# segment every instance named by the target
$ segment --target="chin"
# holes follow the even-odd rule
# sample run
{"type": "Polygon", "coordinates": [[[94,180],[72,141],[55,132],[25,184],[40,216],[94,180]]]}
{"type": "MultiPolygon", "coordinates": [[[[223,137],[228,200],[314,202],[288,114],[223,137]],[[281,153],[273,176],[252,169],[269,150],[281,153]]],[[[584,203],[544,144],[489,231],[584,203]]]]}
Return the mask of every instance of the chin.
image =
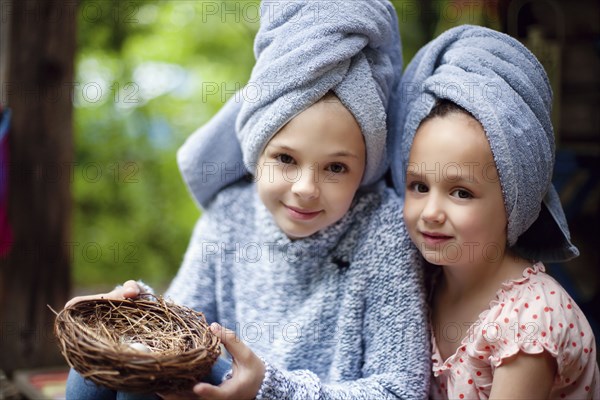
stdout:
{"type": "Polygon", "coordinates": [[[425,262],[426,260],[429,264],[437,266],[443,266],[448,264],[444,262],[446,261],[437,257],[425,257],[424,255],[425,262]]]}
{"type": "Polygon", "coordinates": [[[318,231],[308,231],[310,232],[305,231],[283,230],[287,237],[293,240],[306,238],[316,233],[318,231]]]}

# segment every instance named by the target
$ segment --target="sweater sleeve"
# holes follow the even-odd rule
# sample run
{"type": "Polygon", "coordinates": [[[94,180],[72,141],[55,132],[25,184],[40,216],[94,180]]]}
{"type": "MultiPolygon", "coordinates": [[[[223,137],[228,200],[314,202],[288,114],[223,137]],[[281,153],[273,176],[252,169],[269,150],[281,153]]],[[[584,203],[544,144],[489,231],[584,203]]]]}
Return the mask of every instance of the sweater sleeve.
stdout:
{"type": "Polygon", "coordinates": [[[205,213],[196,224],[181,266],[164,296],[179,304],[186,306],[203,313],[209,323],[216,321],[218,317],[217,312],[215,290],[215,254],[218,253],[215,249],[219,242],[216,238],[213,219],[209,213],[205,213]]]}
{"type": "Polygon", "coordinates": [[[313,373],[307,370],[284,371],[278,369],[265,360],[266,371],[264,380],[256,399],[369,399],[422,399],[428,396],[431,365],[421,261],[405,230],[401,219],[396,215],[391,217],[392,221],[372,220],[371,227],[373,234],[363,247],[359,248],[358,254],[366,254],[360,267],[369,271],[365,276],[364,299],[365,317],[362,322],[364,355],[362,365],[362,378],[334,383],[324,383],[313,373]],[[373,224],[379,224],[377,229],[373,224]]]}

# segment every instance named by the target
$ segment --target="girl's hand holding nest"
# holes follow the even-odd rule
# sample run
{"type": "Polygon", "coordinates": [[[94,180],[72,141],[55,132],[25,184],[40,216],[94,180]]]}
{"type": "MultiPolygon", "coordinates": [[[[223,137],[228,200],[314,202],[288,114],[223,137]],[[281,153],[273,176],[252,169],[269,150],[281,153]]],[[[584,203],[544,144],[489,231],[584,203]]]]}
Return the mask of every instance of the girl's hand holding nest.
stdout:
{"type": "Polygon", "coordinates": [[[199,383],[194,386],[193,393],[166,394],[162,395],[163,399],[168,400],[200,399],[205,400],[249,400],[255,398],[264,379],[265,371],[265,366],[261,359],[235,335],[233,331],[224,328],[214,322],[210,327],[211,332],[220,338],[222,343],[233,358],[232,371],[232,377],[224,381],[221,385],[217,386],[206,383],[199,383]]]}
{"type": "Polygon", "coordinates": [[[122,285],[116,288],[110,292],[101,294],[90,295],[82,296],[77,296],[70,300],[65,304],[65,308],[69,307],[78,302],[85,300],[105,299],[120,300],[131,298],[135,298],[143,293],[142,288],[141,289],[135,280],[129,280],[122,285]]]}

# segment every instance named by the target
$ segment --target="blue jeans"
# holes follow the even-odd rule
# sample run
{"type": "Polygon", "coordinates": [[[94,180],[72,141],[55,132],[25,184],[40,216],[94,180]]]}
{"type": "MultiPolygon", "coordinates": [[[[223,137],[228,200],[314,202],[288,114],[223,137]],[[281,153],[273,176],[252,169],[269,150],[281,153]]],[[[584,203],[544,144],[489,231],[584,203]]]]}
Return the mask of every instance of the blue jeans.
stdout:
{"type": "MultiPolygon", "coordinates": [[[[74,370],[70,369],[66,387],[66,400],[157,400],[161,399],[154,393],[144,394],[125,392],[120,392],[105,388],[85,379],[74,370]]],[[[223,381],[225,376],[231,369],[231,361],[221,356],[214,365],[209,376],[201,381],[210,383],[214,385],[218,385],[223,381]]]]}

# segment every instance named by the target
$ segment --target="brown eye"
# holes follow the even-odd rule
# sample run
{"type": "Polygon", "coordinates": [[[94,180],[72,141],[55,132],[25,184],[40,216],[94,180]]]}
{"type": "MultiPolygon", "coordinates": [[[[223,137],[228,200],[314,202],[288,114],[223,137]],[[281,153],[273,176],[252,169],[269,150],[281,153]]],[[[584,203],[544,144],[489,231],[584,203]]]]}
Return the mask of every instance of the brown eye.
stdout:
{"type": "Polygon", "coordinates": [[[347,171],[347,169],[345,165],[341,163],[333,163],[329,165],[327,169],[333,173],[337,174],[342,173],[347,171]]]}
{"type": "Polygon", "coordinates": [[[276,158],[278,161],[284,164],[292,164],[294,161],[293,157],[290,156],[290,155],[283,153],[284,154],[279,154],[276,158]]]}
{"type": "Polygon", "coordinates": [[[456,197],[460,199],[468,199],[473,198],[473,195],[468,191],[464,189],[456,189],[450,194],[454,197],[456,197]]]}
{"type": "Polygon", "coordinates": [[[424,184],[419,182],[415,182],[410,184],[410,189],[418,193],[427,193],[428,191],[428,187],[424,184]]]}

